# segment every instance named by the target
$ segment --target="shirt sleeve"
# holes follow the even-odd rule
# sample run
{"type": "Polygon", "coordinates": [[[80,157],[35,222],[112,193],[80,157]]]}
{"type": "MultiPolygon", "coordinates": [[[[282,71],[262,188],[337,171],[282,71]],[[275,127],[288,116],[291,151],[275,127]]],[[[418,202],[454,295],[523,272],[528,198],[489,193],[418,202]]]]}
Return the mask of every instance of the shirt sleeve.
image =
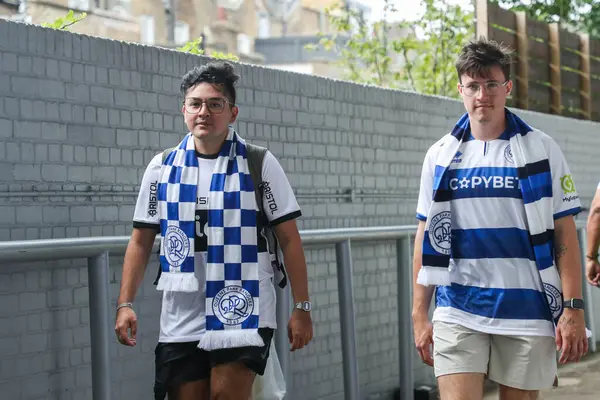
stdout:
{"type": "Polygon", "coordinates": [[[267,151],[264,158],[262,171],[263,187],[263,208],[271,226],[273,226],[289,220],[295,219],[301,216],[301,211],[291,186],[283,169],[278,161],[272,153],[267,151]]]}
{"type": "Polygon", "coordinates": [[[581,203],[569,168],[565,158],[560,148],[552,138],[549,142],[549,162],[551,170],[552,180],[553,202],[553,211],[555,220],[568,215],[575,215],[581,212],[581,203]]]}
{"type": "Polygon", "coordinates": [[[158,198],[157,194],[161,168],[161,154],[159,154],[151,160],[146,169],[143,177],[134,212],[133,223],[134,228],[152,228],[160,231],[160,222],[158,212],[158,198]]]}
{"type": "Polygon", "coordinates": [[[435,162],[435,158],[432,153],[435,146],[427,152],[424,160],[422,169],[416,217],[422,221],[426,221],[429,210],[432,202],[433,192],[433,185],[435,166],[431,164],[435,162]]]}

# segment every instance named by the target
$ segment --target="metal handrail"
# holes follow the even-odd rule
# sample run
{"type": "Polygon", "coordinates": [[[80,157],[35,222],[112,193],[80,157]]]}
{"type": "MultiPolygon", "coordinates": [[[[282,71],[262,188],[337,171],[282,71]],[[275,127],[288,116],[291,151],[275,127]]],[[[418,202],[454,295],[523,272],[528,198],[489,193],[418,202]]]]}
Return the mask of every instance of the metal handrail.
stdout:
{"type": "MultiPolygon", "coordinates": [[[[50,239],[9,241],[0,241],[0,261],[42,261],[50,259],[60,259],[92,257],[107,251],[115,255],[123,255],[130,240],[130,236],[103,236],[98,237],[50,239]]],[[[416,231],[416,226],[405,226],[375,227],[310,230],[299,231],[304,245],[335,243],[345,240],[378,240],[395,239],[407,233],[416,231]]],[[[157,236],[154,246],[158,246],[161,238],[157,236]]]]}
{"type": "MultiPolygon", "coordinates": [[[[356,347],[356,334],[354,312],[354,293],[352,281],[352,268],[351,241],[388,240],[398,239],[398,250],[408,254],[398,254],[398,298],[399,309],[400,383],[403,399],[413,400],[413,374],[412,357],[401,357],[411,351],[410,304],[410,279],[402,281],[402,271],[410,267],[410,235],[416,231],[416,226],[390,226],[386,227],[375,227],[307,230],[299,232],[304,245],[336,244],[336,252],[343,362],[345,395],[346,399],[357,400],[359,396],[358,361],[356,347]]],[[[40,261],[79,258],[88,258],[90,329],[92,348],[92,380],[94,400],[110,400],[110,364],[109,353],[111,327],[108,271],[109,267],[109,255],[123,255],[130,240],[129,236],[97,237],[31,240],[0,242],[0,262],[40,261]]],[[[290,382],[290,361],[289,346],[286,328],[277,329],[275,343],[286,382],[290,382]]],[[[289,286],[283,290],[277,287],[277,323],[279,327],[285,327],[292,311],[289,286]]],[[[154,241],[154,250],[161,244],[159,235],[154,241]]]]}

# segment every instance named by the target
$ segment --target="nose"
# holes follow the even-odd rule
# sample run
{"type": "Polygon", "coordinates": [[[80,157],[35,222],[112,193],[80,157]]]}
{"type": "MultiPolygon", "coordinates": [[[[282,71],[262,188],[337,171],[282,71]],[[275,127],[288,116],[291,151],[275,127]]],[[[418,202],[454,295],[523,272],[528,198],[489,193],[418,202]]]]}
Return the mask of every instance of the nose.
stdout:
{"type": "Polygon", "coordinates": [[[207,103],[206,102],[202,102],[200,110],[199,109],[198,115],[202,115],[205,116],[210,114],[207,103]]]}
{"type": "Polygon", "coordinates": [[[477,99],[481,99],[488,98],[489,96],[489,95],[485,86],[486,85],[480,85],[479,91],[478,92],[476,96],[477,99]]]}

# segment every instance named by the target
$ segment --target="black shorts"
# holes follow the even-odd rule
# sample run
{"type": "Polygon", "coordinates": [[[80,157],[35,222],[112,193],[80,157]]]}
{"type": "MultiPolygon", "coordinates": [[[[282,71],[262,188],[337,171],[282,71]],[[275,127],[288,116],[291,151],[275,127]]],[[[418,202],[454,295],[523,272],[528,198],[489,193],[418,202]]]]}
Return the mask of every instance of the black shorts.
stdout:
{"type": "Polygon", "coordinates": [[[243,364],[258,375],[263,375],[269,355],[270,345],[274,330],[270,328],[259,328],[258,332],[264,340],[265,346],[261,347],[254,346],[208,351],[197,348],[198,341],[179,343],[158,343],[155,350],[155,382],[154,386],[155,400],[163,400],[170,389],[178,386],[183,383],[202,380],[210,378],[211,369],[217,365],[238,362],[243,364]]]}

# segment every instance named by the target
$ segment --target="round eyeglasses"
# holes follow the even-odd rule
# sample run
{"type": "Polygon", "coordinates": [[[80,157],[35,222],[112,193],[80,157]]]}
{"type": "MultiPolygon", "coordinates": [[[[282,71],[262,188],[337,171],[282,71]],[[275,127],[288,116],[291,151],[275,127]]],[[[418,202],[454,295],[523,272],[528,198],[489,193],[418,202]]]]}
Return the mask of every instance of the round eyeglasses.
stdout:
{"type": "Polygon", "coordinates": [[[463,88],[463,92],[466,96],[471,97],[476,96],[480,91],[482,87],[485,87],[485,93],[489,95],[495,95],[499,93],[501,88],[506,86],[509,82],[508,80],[502,83],[495,81],[491,81],[487,82],[483,85],[477,82],[472,82],[467,85],[459,85],[463,88]]]}
{"type": "Polygon", "coordinates": [[[225,99],[218,97],[203,100],[198,98],[186,98],[183,103],[185,111],[190,114],[196,114],[200,112],[204,104],[206,104],[209,112],[213,114],[217,114],[221,113],[225,108],[226,104],[234,105],[225,99]]]}

